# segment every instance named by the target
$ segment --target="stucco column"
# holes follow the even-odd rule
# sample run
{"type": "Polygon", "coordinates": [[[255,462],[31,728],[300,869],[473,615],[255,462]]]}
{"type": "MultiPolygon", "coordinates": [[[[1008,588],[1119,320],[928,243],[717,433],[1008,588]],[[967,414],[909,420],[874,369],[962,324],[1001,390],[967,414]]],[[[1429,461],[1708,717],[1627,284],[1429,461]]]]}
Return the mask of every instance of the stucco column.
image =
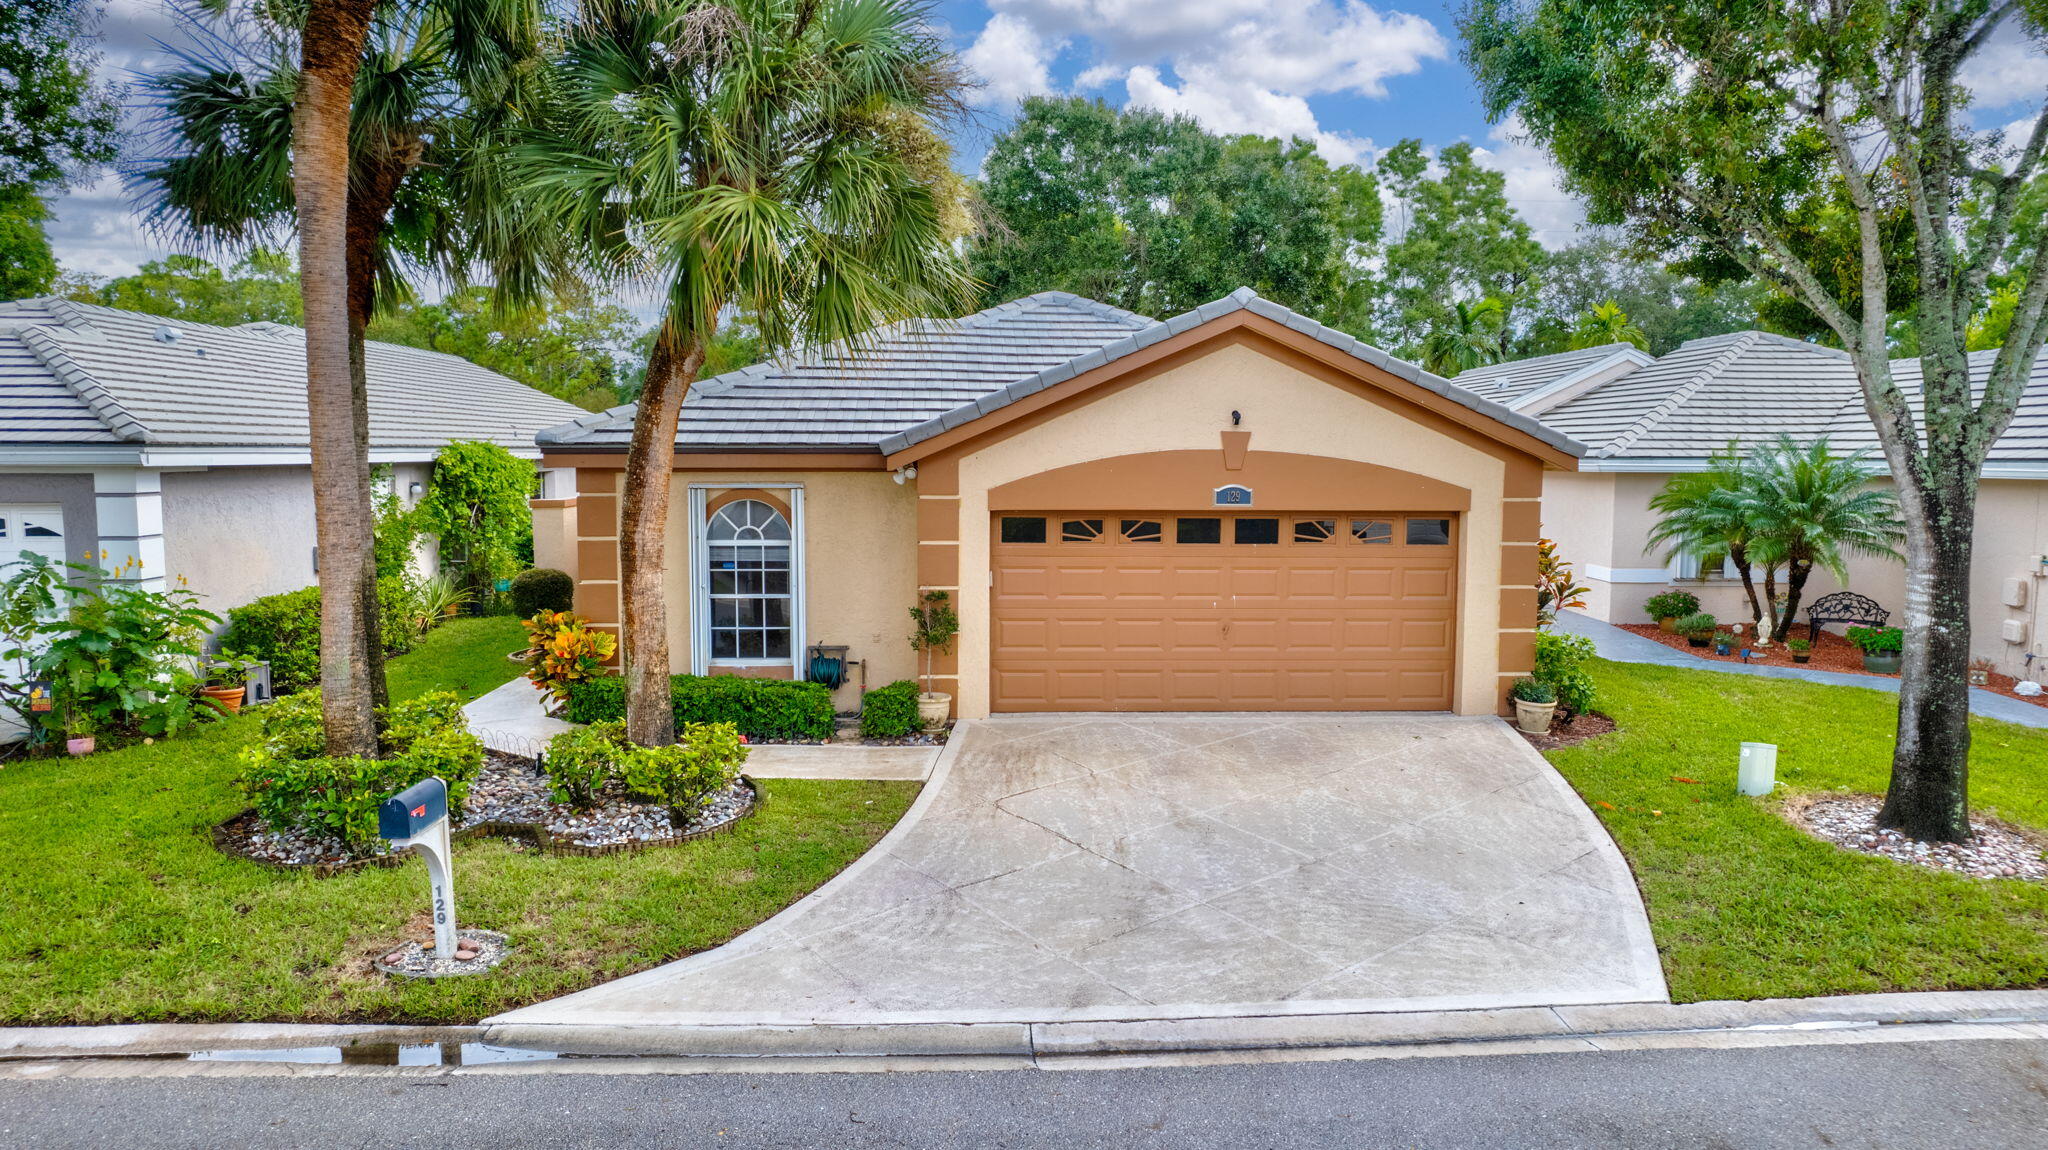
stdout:
{"type": "Polygon", "coordinates": [[[93,471],[93,478],[98,537],[93,562],[111,571],[123,568],[123,581],[147,590],[162,591],[168,586],[164,537],[161,474],[156,469],[126,468],[93,471]]]}

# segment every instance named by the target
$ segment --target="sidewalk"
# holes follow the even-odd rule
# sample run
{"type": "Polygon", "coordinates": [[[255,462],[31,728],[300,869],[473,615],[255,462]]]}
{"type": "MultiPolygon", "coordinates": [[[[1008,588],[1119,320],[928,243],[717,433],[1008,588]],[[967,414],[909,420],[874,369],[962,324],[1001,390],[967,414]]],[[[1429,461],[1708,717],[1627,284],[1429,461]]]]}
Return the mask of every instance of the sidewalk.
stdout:
{"type": "MultiPolygon", "coordinates": [[[[1599,657],[1613,661],[1684,668],[1692,670],[1804,681],[1898,693],[1899,679],[1887,676],[1861,675],[1793,667],[1709,662],[1578,612],[1560,612],[1555,628],[1560,632],[1592,638],[1599,657]]],[[[2048,709],[1978,688],[1971,688],[1971,713],[2034,728],[2048,728],[2048,709]]]]}

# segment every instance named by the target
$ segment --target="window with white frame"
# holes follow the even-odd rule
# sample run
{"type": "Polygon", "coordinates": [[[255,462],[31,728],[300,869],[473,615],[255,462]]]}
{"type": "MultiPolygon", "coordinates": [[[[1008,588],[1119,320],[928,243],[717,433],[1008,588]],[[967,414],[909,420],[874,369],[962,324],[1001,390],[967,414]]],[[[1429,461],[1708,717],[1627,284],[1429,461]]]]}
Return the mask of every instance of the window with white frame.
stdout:
{"type": "Polygon", "coordinates": [[[725,504],[710,515],[706,529],[708,571],[706,581],[711,659],[719,661],[786,661],[791,658],[792,608],[792,535],[789,522],[775,507],[761,500],[745,499],[725,504]]]}
{"type": "Polygon", "coordinates": [[[1699,555],[1681,552],[1673,557],[1667,567],[1670,578],[1675,581],[1684,580],[1702,580],[1710,578],[1739,579],[1740,574],[1732,558],[1725,556],[1717,571],[1704,572],[1699,555]]]}

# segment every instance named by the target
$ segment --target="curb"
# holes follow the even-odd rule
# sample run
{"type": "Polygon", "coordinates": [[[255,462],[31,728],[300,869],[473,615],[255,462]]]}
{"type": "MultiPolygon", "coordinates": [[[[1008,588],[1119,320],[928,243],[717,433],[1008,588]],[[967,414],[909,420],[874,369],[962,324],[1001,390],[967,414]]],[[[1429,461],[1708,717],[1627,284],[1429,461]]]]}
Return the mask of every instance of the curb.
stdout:
{"type": "MultiPolygon", "coordinates": [[[[717,1069],[752,1073],[770,1062],[777,1069],[845,1070],[848,1059],[907,1059],[934,1069],[1082,1065],[1122,1057],[1215,1055],[1221,1060],[1257,1060],[1320,1051],[1352,1057],[1637,1049],[1656,1045],[1794,1044],[1882,1030],[1886,1041],[1936,1036],[2048,1039],[2048,990],[1879,994],[1823,998],[1313,1015],[1222,1017],[1085,1022],[601,1026],[507,1023],[478,1026],[167,1024],[0,1029],[0,1071],[141,1058],[164,1059],[191,1052],[474,1043],[567,1056],[523,1065],[521,1071],[572,1070],[601,1073],[589,1058],[622,1072],[717,1069]],[[674,1066],[634,1065],[633,1059],[681,1059],[674,1066]]],[[[504,1067],[418,1067],[422,1072],[487,1071],[504,1067]]],[[[206,1063],[161,1062],[165,1072],[206,1063]]],[[[298,1066],[289,1058],[266,1063],[298,1066]]]]}

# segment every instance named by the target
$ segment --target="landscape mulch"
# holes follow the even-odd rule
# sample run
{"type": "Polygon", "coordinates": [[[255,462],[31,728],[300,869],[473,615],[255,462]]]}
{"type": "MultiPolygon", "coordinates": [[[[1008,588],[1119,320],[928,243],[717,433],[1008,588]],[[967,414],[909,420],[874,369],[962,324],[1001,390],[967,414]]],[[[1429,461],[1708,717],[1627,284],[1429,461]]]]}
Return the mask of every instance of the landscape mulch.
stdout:
{"type": "Polygon", "coordinates": [[[1541,752],[1575,745],[1597,736],[1609,733],[1617,729],[1617,725],[1613,719],[1601,713],[1588,711],[1575,715],[1568,719],[1561,717],[1554,719],[1548,733],[1537,735],[1517,730],[1529,743],[1541,752]]]}
{"type": "MultiPolygon", "coordinates": [[[[1792,667],[1802,666],[1816,670],[1897,679],[1897,675],[1881,675],[1865,670],[1862,664],[1862,652],[1841,635],[1824,630],[1811,650],[1808,664],[1796,664],[1781,643],[1762,650],[1753,650],[1748,662],[1752,664],[1792,667]]],[[[1663,632],[1656,624],[1619,624],[1623,629],[1710,663],[1741,663],[1741,643],[1734,644],[1730,656],[1717,656],[1712,647],[1692,648],[1684,637],[1663,632]]],[[[2017,694],[2014,689],[2017,678],[1993,671],[1982,688],[2032,705],[2048,708],[2048,695],[2028,696],[2017,694]]],[[[1793,637],[1806,637],[1806,627],[1794,628],[1793,637]]]]}

